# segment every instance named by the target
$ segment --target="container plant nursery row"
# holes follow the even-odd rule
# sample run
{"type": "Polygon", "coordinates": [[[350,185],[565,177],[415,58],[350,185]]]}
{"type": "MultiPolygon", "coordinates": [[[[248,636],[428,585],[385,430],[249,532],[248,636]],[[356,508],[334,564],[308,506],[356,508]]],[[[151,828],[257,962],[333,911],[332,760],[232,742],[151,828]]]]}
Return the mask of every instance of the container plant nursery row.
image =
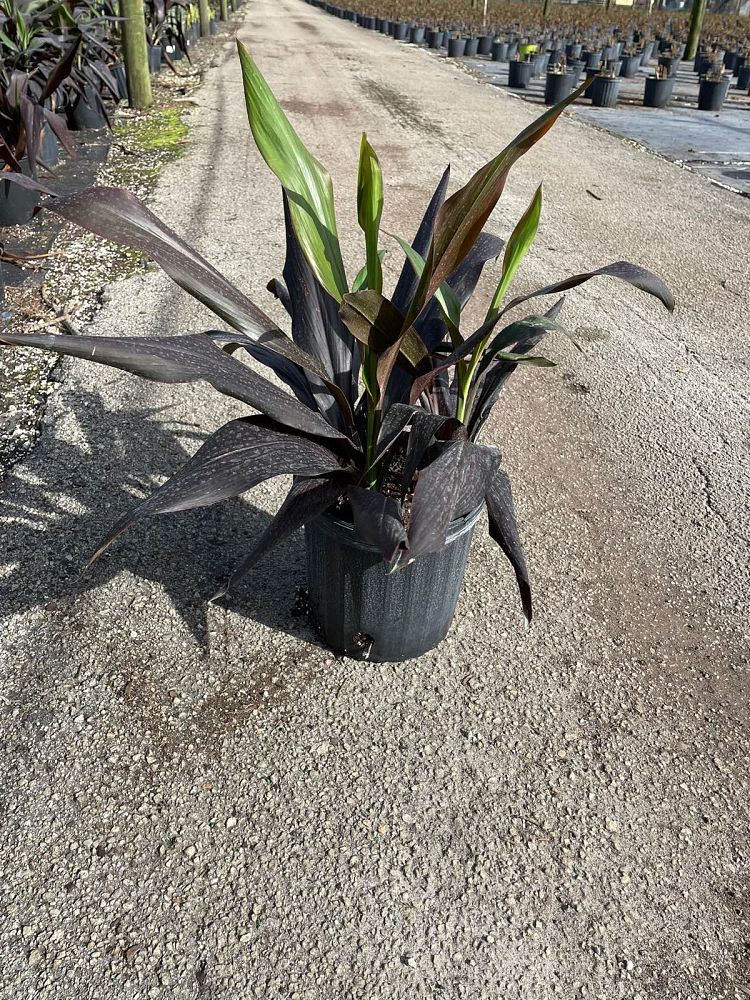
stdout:
{"type": "Polygon", "coordinates": [[[544,79],[544,101],[551,106],[569,95],[585,77],[592,79],[584,94],[597,107],[615,107],[623,80],[645,73],[642,101],[645,107],[665,107],[672,97],[678,69],[684,62],[694,71],[698,108],[709,111],[721,110],[731,86],[750,93],[750,28],[745,18],[705,14],[699,42],[687,15],[665,11],[647,12],[575,5],[490,4],[486,20],[479,9],[460,3],[367,3],[345,8],[319,0],[308,0],[313,6],[399,41],[443,51],[449,58],[482,58],[508,64],[508,87],[525,91],[534,79],[544,79]]]}
{"type": "MultiPolygon", "coordinates": [[[[0,184],[0,226],[18,225],[31,219],[46,181],[62,156],[75,157],[74,130],[106,127],[118,101],[134,102],[124,60],[123,20],[112,3],[72,4],[61,0],[0,0],[0,155],[4,180],[0,184]]],[[[179,0],[147,0],[144,7],[148,70],[156,74],[164,64],[174,70],[179,59],[190,60],[190,50],[201,34],[199,6],[179,0]]],[[[215,30],[220,11],[209,8],[208,33],[215,30]]]]}

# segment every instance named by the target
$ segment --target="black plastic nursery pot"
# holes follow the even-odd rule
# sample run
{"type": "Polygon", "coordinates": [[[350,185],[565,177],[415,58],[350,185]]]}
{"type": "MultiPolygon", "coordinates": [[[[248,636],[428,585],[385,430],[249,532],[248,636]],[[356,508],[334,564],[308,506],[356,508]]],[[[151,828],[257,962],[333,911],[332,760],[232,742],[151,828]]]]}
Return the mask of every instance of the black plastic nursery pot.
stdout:
{"type": "Polygon", "coordinates": [[[616,106],[621,82],[621,78],[596,77],[589,90],[593,106],[605,108],[611,108],[616,106]]]}
{"type": "Polygon", "coordinates": [[[128,100],[127,79],[125,66],[121,63],[111,65],[110,70],[116,82],[118,95],[121,100],[128,100]]]}
{"type": "Polygon", "coordinates": [[[660,79],[653,77],[646,78],[643,104],[645,107],[658,108],[665,107],[671,98],[675,81],[675,77],[669,77],[665,79],[660,79]]]}
{"type": "Polygon", "coordinates": [[[641,56],[641,65],[646,66],[649,62],[651,58],[653,53],[654,43],[647,43],[644,47],[641,56]]]}
{"type": "Polygon", "coordinates": [[[572,74],[568,73],[548,73],[546,77],[544,100],[545,104],[550,105],[556,104],[567,97],[572,92],[574,84],[574,78],[572,74]]]}
{"type": "Polygon", "coordinates": [[[448,56],[451,58],[458,58],[464,56],[466,47],[466,38],[451,38],[448,42],[448,56]]]}
{"type": "Polygon", "coordinates": [[[567,44],[565,48],[566,56],[568,62],[580,59],[583,48],[582,44],[573,43],[575,44],[567,44]]]}
{"type": "Polygon", "coordinates": [[[90,84],[85,87],[84,95],[77,96],[74,102],[69,108],[67,114],[69,127],[76,129],[98,129],[106,126],[106,118],[100,93],[97,88],[90,84]]]}
{"type": "Polygon", "coordinates": [[[508,86],[515,89],[526,89],[531,81],[533,70],[533,63],[515,60],[509,61],[509,77],[508,86]]]}
{"type": "Polygon", "coordinates": [[[620,67],[620,76],[623,78],[631,78],[635,77],[641,65],[641,59],[640,55],[624,56],[620,67]]]}
{"type": "Polygon", "coordinates": [[[380,32],[383,34],[390,34],[391,24],[390,20],[386,19],[382,19],[380,25],[380,32]]]}
{"type": "Polygon", "coordinates": [[[403,41],[408,38],[411,25],[407,22],[397,22],[395,26],[394,34],[393,36],[396,40],[403,41]]]}
{"type": "Polygon", "coordinates": [[[494,42],[491,48],[491,57],[492,61],[506,61],[508,57],[508,42],[494,42]]]}
{"type": "Polygon", "coordinates": [[[428,34],[428,47],[431,49],[438,49],[442,47],[444,34],[442,31],[432,30],[428,34]]]}
{"type": "MultiPolygon", "coordinates": [[[[0,183],[0,227],[20,225],[29,222],[32,218],[35,209],[39,203],[41,196],[39,192],[27,189],[11,181],[5,180],[0,183]]],[[[26,157],[19,161],[23,172],[27,177],[31,174],[26,157]]]]}
{"type": "Polygon", "coordinates": [[[159,72],[161,68],[162,58],[162,51],[161,46],[149,46],[149,68],[151,73],[154,74],[159,72]]]}
{"type": "Polygon", "coordinates": [[[493,36],[489,35],[485,35],[478,38],[477,54],[481,56],[486,56],[490,54],[493,42],[493,36]]]}
{"type": "Polygon", "coordinates": [[[750,85],[750,65],[743,65],[743,67],[739,70],[737,80],[737,87],[741,90],[747,90],[750,85]]]}
{"type": "Polygon", "coordinates": [[[358,540],[352,524],[327,513],[305,526],[309,599],[313,615],[321,629],[326,642],[334,651],[374,661],[400,661],[417,657],[434,648],[445,636],[450,626],[462,587],[473,531],[481,511],[481,507],[451,524],[444,549],[421,557],[403,568],[389,574],[380,551],[358,540]]]}
{"type": "Polygon", "coordinates": [[[410,37],[409,39],[412,44],[422,45],[425,40],[425,28],[422,26],[413,26],[410,30],[410,37]]]}
{"type": "Polygon", "coordinates": [[[679,59],[672,56],[659,56],[658,65],[664,69],[669,76],[675,75],[679,66],[679,59]]]}
{"type": "Polygon", "coordinates": [[[464,56],[471,57],[477,56],[479,40],[478,38],[467,38],[465,41],[465,47],[464,56]]]}
{"type": "Polygon", "coordinates": [[[698,104],[698,109],[706,111],[721,111],[729,88],[731,78],[727,77],[725,79],[713,81],[708,79],[702,80],[699,87],[698,104]]]}

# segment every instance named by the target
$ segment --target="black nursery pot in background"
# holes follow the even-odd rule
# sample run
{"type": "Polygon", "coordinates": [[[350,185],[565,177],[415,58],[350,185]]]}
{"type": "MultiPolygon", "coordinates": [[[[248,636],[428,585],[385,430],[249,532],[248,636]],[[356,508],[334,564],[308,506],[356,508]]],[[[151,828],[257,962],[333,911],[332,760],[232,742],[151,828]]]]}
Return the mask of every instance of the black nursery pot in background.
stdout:
{"type": "Polygon", "coordinates": [[[466,47],[466,39],[462,38],[451,38],[448,42],[448,56],[451,58],[456,58],[464,56],[466,47]]]}
{"type": "Polygon", "coordinates": [[[624,78],[632,78],[636,75],[641,64],[641,59],[640,55],[624,56],[620,68],[620,76],[624,78]]]}
{"type": "Polygon", "coordinates": [[[400,661],[417,657],[435,647],[445,636],[450,626],[462,586],[474,528],[482,507],[451,523],[444,550],[423,556],[404,568],[389,574],[380,551],[359,541],[351,523],[326,513],[305,527],[309,597],[312,613],[321,628],[326,642],[334,651],[375,661],[400,661]]]}
{"type": "MultiPolygon", "coordinates": [[[[40,201],[41,196],[39,192],[27,189],[11,181],[3,180],[0,184],[0,227],[20,225],[28,222],[32,219],[34,211],[40,201]]],[[[24,157],[20,162],[23,173],[27,176],[31,176],[27,161],[24,157]]]]}
{"type": "Polygon", "coordinates": [[[588,88],[591,98],[593,106],[604,108],[611,108],[616,106],[621,82],[620,78],[601,77],[596,77],[592,85],[588,88]]]}
{"type": "Polygon", "coordinates": [[[161,46],[149,46],[149,64],[150,72],[154,74],[160,71],[162,60],[162,51],[161,46]]]}
{"type": "Polygon", "coordinates": [[[497,41],[492,44],[491,51],[491,57],[493,61],[506,61],[508,57],[508,49],[509,47],[507,42],[501,42],[497,41]]]}
{"type": "Polygon", "coordinates": [[[517,89],[526,89],[532,77],[533,69],[533,64],[530,62],[511,60],[509,63],[509,79],[508,86],[517,89]]]}
{"type": "Polygon", "coordinates": [[[106,126],[106,118],[100,92],[94,85],[88,84],[85,88],[84,94],[77,97],[67,113],[69,127],[75,129],[98,129],[106,126]]]}
{"type": "Polygon", "coordinates": [[[712,111],[721,111],[730,85],[730,78],[727,77],[723,79],[714,81],[706,79],[701,81],[699,89],[698,106],[699,110],[712,111]]]}
{"type": "Polygon", "coordinates": [[[661,108],[666,106],[672,95],[675,79],[674,77],[669,77],[665,79],[660,79],[653,77],[648,77],[645,82],[644,101],[644,107],[661,108]]]}
{"type": "Polygon", "coordinates": [[[574,76],[569,73],[548,73],[546,77],[544,100],[546,105],[553,105],[558,103],[565,98],[572,92],[574,84],[574,76]]]}
{"type": "Polygon", "coordinates": [[[473,57],[477,55],[478,51],[479,39],[474,37],[465,39],[465,56],[469,57],[473,57]]]}

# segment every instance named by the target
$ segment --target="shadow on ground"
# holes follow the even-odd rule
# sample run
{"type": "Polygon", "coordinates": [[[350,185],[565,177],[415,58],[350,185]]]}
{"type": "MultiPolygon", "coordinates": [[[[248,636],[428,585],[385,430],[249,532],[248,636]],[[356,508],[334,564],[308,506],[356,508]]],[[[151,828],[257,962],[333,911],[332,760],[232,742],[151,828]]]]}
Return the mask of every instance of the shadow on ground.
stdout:
{"type": "MultiPolygon", "coordinates": [[[[270,521],[270,515],[242,498],[190,512],[149,518],[128,530],[92,568],[83,568],[109,526],[127,509],[173,474],[204,439],[208,430],[170,417],[171,406],[109,411],[99,395],[79,389],[67,394],[68,420],[76,421],[76,433],[50,433],[46,445],[27,463],[21,477],[9,480],[0,504],[0,531],[2,535],[0,619],[39,607],[51,610],[70,608],[81,595],[92,594],[124,570],[161,588],[203,650],[207,651],[207,599],[215,592],[270,521]]],[[[305,615],[295,608],[305,579],[303,536],[299,533],[283,544],[220,602],[239,614],[312,643],[317,638],[305,615]]]]}

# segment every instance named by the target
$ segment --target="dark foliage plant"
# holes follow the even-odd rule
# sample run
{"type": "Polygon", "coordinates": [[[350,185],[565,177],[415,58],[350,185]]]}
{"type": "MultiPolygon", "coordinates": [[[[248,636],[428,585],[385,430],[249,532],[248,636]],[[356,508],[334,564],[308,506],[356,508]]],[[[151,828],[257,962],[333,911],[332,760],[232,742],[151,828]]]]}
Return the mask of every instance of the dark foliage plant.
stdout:
{"type": "Polygon", "coordinates": [[[542,203],[541,188],[505,243],[483,229],[500,197],[513,164],[542,137],[583,88],[543,114],[448,198],[449,170],[442,175],[412,243],[398,239],[407,259],[392,295],[384,296],[380,236],[384,185],[377,156],[363,135],[357,189],[358,221],[364,235],[364,266],[351,284],[341,256],[330,176],[300,141],[247,50],[239,47],[250,126],[258,149],[282,185],[286,236],[284,275],[268,285],[289,312],[291,337],[131,194],[122,189],[94,188],[46,202],[46,208],[98,235],[149,254],[177,284],[211,309],[229,329],[166,337],[102,337],[11,334],[0,337],[6,344],[39,347],[118,368],[163,383],[206,382],[216,391],[242,402],[256,413],[233,420],[212,434],[179,471],[114,525],[92,558],[96,558],[125,530],[143,518],[208,505],[241,494],[268,478],[291,473],[294,481],[279,512],[231,576],[230,585],[284,537],[327,510],[351,520],[362,540],[379,549],[390,571],[444,547],[450,522],[486,503],[490,533],[513,566],[527,618],[531,616],[530,584],[515,518],[509,481],[496,448],[479,442],[479,434],[510,376],[521,365],[550,365],[536,351],[546,332],[557,329],[563,293],[597,276],[617,278],[657,297],[671,311],[674,299],[660,278],[633,264],[618,262],[566,278],[524,295],[508,296],[513,279],[536,234],[542,203]],[[484,266],[502,255],[500,278],[482,324],[467,334],[463,314],[484,266]],[[550,295],[556,299],[549,308],[508,321],[512,309],[550,295]],[[289,391],[278,387],[241,360],[248,357],[270,369],[289,391]]]}

